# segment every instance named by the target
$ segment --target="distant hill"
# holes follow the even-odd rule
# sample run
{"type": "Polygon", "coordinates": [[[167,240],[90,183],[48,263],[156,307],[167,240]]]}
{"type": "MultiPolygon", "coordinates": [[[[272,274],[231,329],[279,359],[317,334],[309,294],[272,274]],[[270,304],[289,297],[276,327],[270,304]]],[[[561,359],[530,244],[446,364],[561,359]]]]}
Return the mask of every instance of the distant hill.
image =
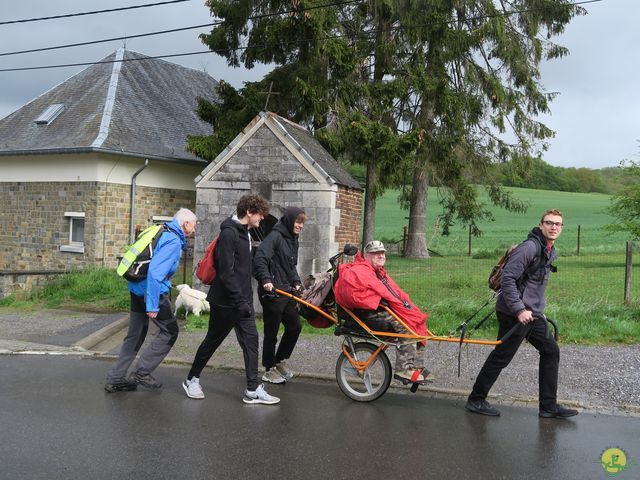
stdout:
{"type": "Polygon", "coordinates": [[[583,193],[597,193],[616,194],[624,184],[624,179],[620,174],[619,167],[610,167],[602,169],[576,168],[572,167],[568,168],[552,166],[539,159],[534,159],[525,165],[507,164],[496,165],[496,176],[501,184],[505,186],[583,193]]]}

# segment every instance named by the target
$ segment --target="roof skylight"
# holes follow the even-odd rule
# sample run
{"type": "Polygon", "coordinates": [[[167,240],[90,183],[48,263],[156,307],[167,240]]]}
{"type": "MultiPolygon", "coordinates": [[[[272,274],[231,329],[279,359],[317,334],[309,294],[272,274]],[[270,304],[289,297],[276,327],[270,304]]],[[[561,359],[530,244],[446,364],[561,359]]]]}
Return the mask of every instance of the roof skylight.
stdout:
{"type": "Polygon", "coordinates": [[[46,125],[51,123],[64,109],[64,104],[52,104],[33,122],[39,125],[46,125]]]}

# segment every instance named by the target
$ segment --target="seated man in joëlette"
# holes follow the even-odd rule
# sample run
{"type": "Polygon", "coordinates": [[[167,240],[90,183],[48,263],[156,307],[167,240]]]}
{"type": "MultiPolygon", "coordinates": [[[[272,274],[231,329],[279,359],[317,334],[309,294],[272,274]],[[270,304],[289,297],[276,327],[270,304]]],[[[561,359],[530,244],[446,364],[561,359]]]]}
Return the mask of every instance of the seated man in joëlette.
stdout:
{"type": "MultiPolygon", "coordinates": [[[[353,263],[339,265],[338,279],[334,286],[336,302],[343,307],[356,311],[360,319],[374,330],[388,330],[398,333],[412,333],[384,309],[380,308],[383,301],[416,335],[427,336],[426,321],[428,314],[421,312],[419,308],[410,301],[409,297],[387,274],[384,268],[386,260],[384,243],[374,240],[366,244],[363,254],[357,253],[353,263]]],[[[416,383],[420,383],[431,380],[433,377],[425,367],[425,342],[408,341],[403,338],[397,348],[395,371],[395,376],[416,383]]]]}

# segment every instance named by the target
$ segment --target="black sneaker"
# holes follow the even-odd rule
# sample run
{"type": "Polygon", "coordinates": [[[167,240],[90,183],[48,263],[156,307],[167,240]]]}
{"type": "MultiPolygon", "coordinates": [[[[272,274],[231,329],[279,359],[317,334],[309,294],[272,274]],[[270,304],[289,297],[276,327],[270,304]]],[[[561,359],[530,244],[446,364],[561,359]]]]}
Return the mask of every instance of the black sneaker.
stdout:
{"type": "Polygon", "coordinates": [[[489,416],[500,416],[500,411],[494,407],[488,402],[485,400],[479,400],[475,401],[471,400],[467,400],[465,407],[467,410],[476,413],[489,416]]]}
{"type": "Polygon", "coordinates": [[[158,389],[162,387],[162,383],[155,379],[152,375],[148,374],[139,374],[138,372],[134,372],[129,375],[129,380],[134,382],[139,385],[152,390],[158,389]]]}
{"type": "Polygon", "coordinates": [[[137,389],[137,384],[135,381],[129,380],[123,378],[123,379],[116,381],[111,382],[107,382],[104,387],[105,391],[109,393],[112,393],[120,391],[133,391],[137,389]]]}
{"type": "Polygon", "coordinates": [[[576,415],[579,413],[577,410],[560,406],[558,404],[555,411],[547,411],[543,409],[539,409],[539,417],[546,418],[568,418],[576,415]]]}

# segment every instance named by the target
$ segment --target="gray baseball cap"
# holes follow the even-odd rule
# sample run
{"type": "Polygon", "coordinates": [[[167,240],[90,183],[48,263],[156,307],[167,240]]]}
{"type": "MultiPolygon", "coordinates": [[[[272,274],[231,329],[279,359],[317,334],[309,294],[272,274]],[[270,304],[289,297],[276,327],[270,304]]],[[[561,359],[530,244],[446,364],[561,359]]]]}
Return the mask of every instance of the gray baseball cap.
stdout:
{"type": "Polygon", "coordinates": [[[384,245],[381,241],[373,240],[372,240],[365,245],[364,252],[366,253],[385,252],[386,250],[385,246],[384,245]]]}

